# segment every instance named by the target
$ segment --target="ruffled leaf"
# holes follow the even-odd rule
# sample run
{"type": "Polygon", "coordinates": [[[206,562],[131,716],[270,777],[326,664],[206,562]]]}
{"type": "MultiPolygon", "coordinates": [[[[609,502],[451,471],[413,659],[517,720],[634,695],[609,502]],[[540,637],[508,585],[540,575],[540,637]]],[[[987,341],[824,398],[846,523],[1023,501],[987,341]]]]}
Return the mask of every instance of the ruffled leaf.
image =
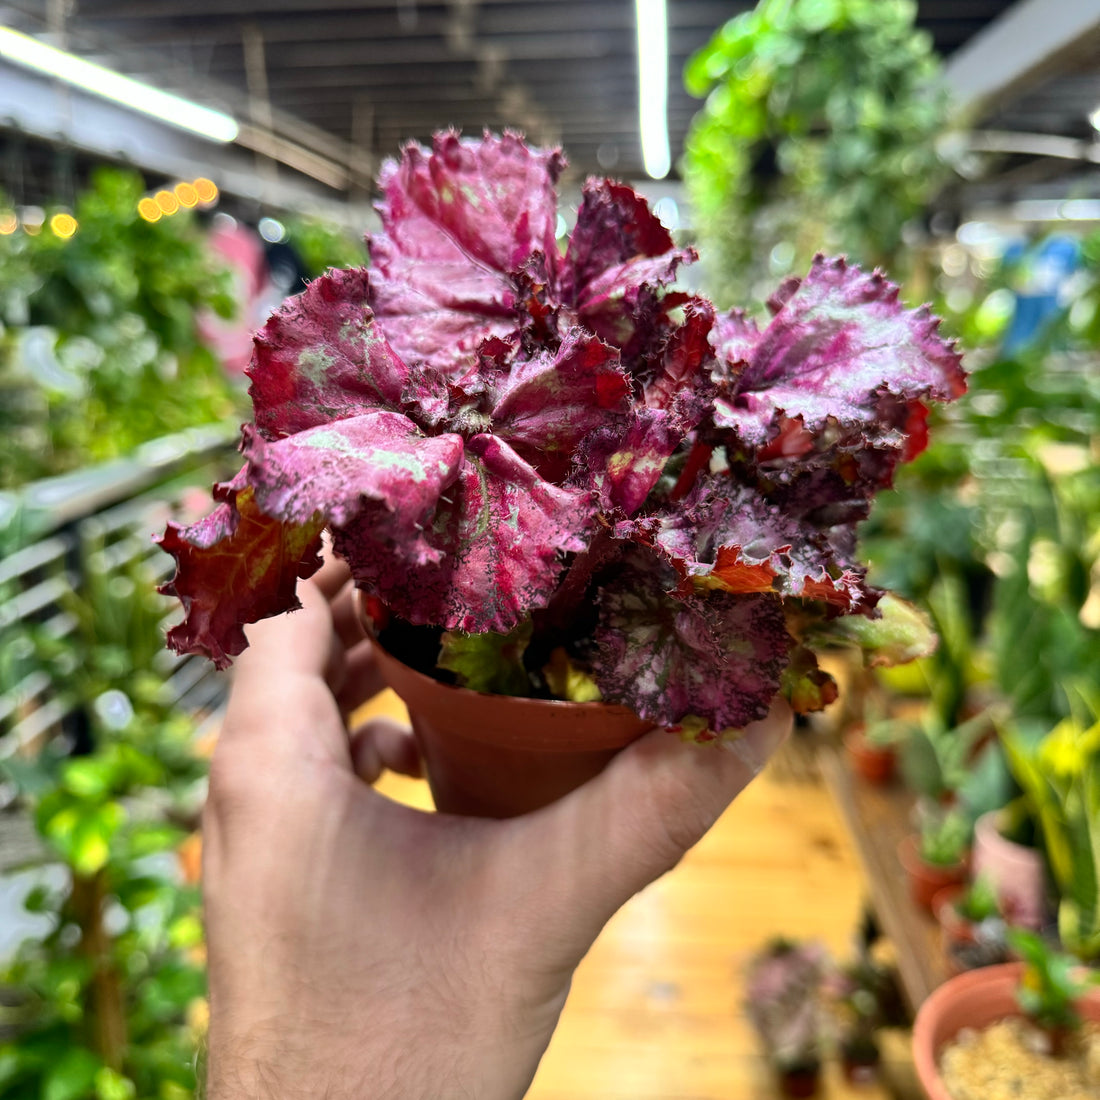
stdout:
{"type": "Polygon", "coordinates": [[[684,580],[697,590],[717,589],[735,593],[772,592],[785,596],[824,601],[850,611],[871,609],[879,593],[865,583],[865,570],[846,560],[822,532],[796,520],[750,488],[720,474],[703,476],[685,500],[654,517],[638,521],[632,530],[623,525],[615,532],[621,537],[635,537],[661,554],[684,580]]]}
{"type": "Polygon", "coordinates": [[[341,527],[352,521],[371,502],[372,542],[382,545],[389,541],[407,541],[413,551],[430,558],[431,552],[419,535],[457,475],[462,460],[463,440],[454,434],[425,437],[408,418],[393,412],[375,412],[310,429],[270,444],[246,430],[244,452],[249,461],[248,478],[260,506],[272,518],[303,525],[318,516],[323,523],[341,527]]]}
{"type": "Polygon", "coordinates": [[[605,698],[624,702],[644,719],[669,727],[694,714],[706,720],[712,730],[739,729],[766,716],[775,695],[793,643],[785,627],[781,602],[774,595],[736,595],[718,591],[681,600],[665,592],[656,575],[656,564],[647,570],[629,569],[601,590],[596,680],[605,698]]]}
{"type": "Polygon", "coordinates": [[[272,439],[359,414],[377,407],[397,406],[409,371],[393,351],[368,308],[369,276],[365,269],[334,271],[315,280],[302,293],[289,298],[271,316],[255,337],[254,359],[248,369],[257,428],[272,439]]]}
{"type": "Polygon", "coordinates": [[[671,327],[662,289],[674,282],[679,266],[697,258],[693,249],[676,249],[672,237],[648,207],[644,199],[627,186],[607,180],[591,180],[585,185],[582,202],[563,265],[559,297],[597,336],[622,351],[625,365],[631,370],[644,363],[648,353],[657,352],[671,327]]]}
{"type": "Polygon", "coordinates": [[[899,301],[897,288],[877,272],[869,275],[843,261],[816,257],[805,280],[787,282],[769,304],[777,313],[762,332],[737,312],[717,322],[714,341],[728,395],[716,401],[715,423],[734,429],[746,444],[763,448],[776,436],[779,418],[798,419],[805,430],[816,435],[832,425],[844,430],[854,424],[872,433],[879,432],[884,411],[896,422],[895,405],[907,413],[912,402],[953,400],[966,390],[960,355],[937,331],[938,322],[925,307],[907,311],[899,301]]]}
{"type": "Polygon", "coordinates": [[[408,362],[426,361],[446,370],[456,366],[490,336],[507,337],[517,329],[514,274],[537,252],[556,262],[556,180],[565,162],[558,151],[531,150],[513,133],[471,142],[451,132],[435,136],[431,151],[416,145],[407,146],[400,162],[387,162],[380,174],[383,233],[370,239],[372,304],[396,352],[408,362]]]}
{"type": "Polygon", "coordinates": [[[567,250],[563,278],[563,298],[584,312],[615,293],[630,290],[644,284],[665,285],[673,281],[678,264],[695,259],[693,250],[676,250],[671,235],[649,208],[644,198],[628,186],[608,180],[592,179],[584,185],[581,204],[567,250]]]}
{"type": "Polygon", "coordinates": [[[167,633],[168,645],[178,653],[205,653],[220,670],[248,646],[242,625],[300,607],[296,592],[297,579],[311,576],[320,565],[322,521],[313,519],[301,525],[281,523],[259,510],[243,469],[231,482],[215,486],[215,497],[222,502],[209,516],[185,528],[170,522],[164,535],[155,540],[177,559],[176,574],[160,590],[181,600],[186,618],[167,633]]]}
{"type": "Polygon", "coordinates": [[[678,412],[684,421],[685,431],[696,426],[704,413],[704,402],[712,396],[713,384],[710,377],[710,369],[714,358],[708,337],[715,320],[713,305],[699,298],[692,298],[686,303],[683,323],[673,330],[661,354],[655,357],[655,369],[651,377],[643,380],[645,404],[649,407],[678,412]]]}
{"type": "Polygon", "coordinates": [[[669,458],[677,449],[684,437],[682,425],[676,417],[662,410],[642,408],[625,430],[619,427],[604,427],[592,433],[581,448],[582,459],[580,466],[584,483],[594,485],[604,510],[629,517],[640,508],[659,479],[669,458]]]}
{"type": "Polygon", "coordinates": [[[561,553],[585,549],[596,506],[590,493],[548,484],[501,439],[482,433],[468,442],[458,475],[423,533],[435,559],[410,561],[403,543],[376,545],[372,535],[372,517],[361,516],[333,530],[335,549],[346,560],[360,585],[376,592],[396,614],[415,624],[429,624],[470,633],[509,633],[531,609],[546,606],[561,574],[561,553]]]}
{"type": "Polygon", "coordinates": [[[614,420],[625,424],[631,385],[621,368],[617,352],[579,328],[570,331],[555,354],[543,353],[516,365],[500,389],[498,400],[492,412],[493,430],[545,476],[558,482],[568,471],[578,447],[589,434],[614,420]]]}

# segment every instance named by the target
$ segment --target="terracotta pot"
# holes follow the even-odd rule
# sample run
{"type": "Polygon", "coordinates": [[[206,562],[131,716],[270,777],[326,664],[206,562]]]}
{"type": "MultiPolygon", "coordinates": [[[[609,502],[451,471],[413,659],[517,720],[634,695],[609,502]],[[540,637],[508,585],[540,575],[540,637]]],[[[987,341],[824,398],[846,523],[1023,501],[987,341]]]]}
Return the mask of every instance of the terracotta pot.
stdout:
{"type": "Polygon", "coordinates": [[[574,703],[490,695],[444,684],[405,665],[377,646],[377,655],[385,680],[408,707],[411,723],[424,759],[436,808],[444,813],[500,818],[520,815],[547,805],[597,775],[618,751],[653,726],[625,707],[596,703],[574,703]]]}
{"type": "Polygon", "coordinates": [[[932,899],[931,907],[940,927],[942,946],[947,968],[950,974],[956,974],[968,969],[960,963],[960,956],[975,945],[977,941],[973,923],[958,912],[955,906],[958,900],[964,895],[966,888],[964,884],[955,884],[938,890],[932,899]]]}
{"type": "Polygon", "coordinates": [[[781,1095],[796,1100],[800,1098],[808,1098],[817,1095],[820,1083],[821,1073],[820,1064],[782,1070],[778,1071],[778,1084],[781,1095]]]}
{"type": "MultiPolygon", "coordinates": [[[[1007,1017],[1020,1015],[1015,999],[1015,990],[1023,970],[1023,963],[1013,962],[970,971],[950,979],[933,992],[919,1008],[913,1030],[913,1054],[916,1071],[929,1100],[953,1100],[938,1074],[938,1058],[941,1050],[963,1027],[980,1029],[1007,1017]]],[[[1093,990],[1077,1004],[1085,1019],[1100,1022],[1100,991],[1093,990]]]]}
{"type": "Polygon", "coordinates": [[[949,866],[940,866],[927,863],[920,857],[919,838],[915,833],[903,839],[898,850],[900,861],[908,876],[911,897],[914,903],[927,911],[932,913],[932,901],[937,892],[950,886],[965,883],[968,872],[968,863],[964,860],[949,866]]]}
{"type": "Polygon", "coordinates": [[[844,1079],[852,1085],[867,1085],[876,1080],[879,1074],[879,1068],[881,1061],[881,1051],[872,1038],[853,1043],[841,1043],[841,1068],[844,1079]]]}
{"type": "Polygon", "coordinates": [[[1046,873],[1042,855],[1037,849],[1016,843],[1004,837],[998,828],[999,810],[980,816],[975,824],[973,856],[974,874],[986,877],[994,887],[1002,911],[1011,923],[1037,930],[1044,926],[1046,915],[1046,873]]]}
{"type": "Polygon", "coordinates": [[[853,769],[863,780],[875,785],[886,785],[892,781],[896,772],[897,754],[893,747],[876,745],[867,741],[863,726],[855,726],[844,735],[844,742],[853,769]]]}
{"type": "Polygon", "coordinates": [[[963,896],[966,888],[962,885],[952,885],[936,892],[932,900],[932,910],[940,926],[942,946],[947,973],[953,975],[981,967],[1003,963],[1010,957],[1008,945],[1003,936],[1003,920],[994,928],[987,922],[976,924],[957,911],[956,904],[963,896]]]}

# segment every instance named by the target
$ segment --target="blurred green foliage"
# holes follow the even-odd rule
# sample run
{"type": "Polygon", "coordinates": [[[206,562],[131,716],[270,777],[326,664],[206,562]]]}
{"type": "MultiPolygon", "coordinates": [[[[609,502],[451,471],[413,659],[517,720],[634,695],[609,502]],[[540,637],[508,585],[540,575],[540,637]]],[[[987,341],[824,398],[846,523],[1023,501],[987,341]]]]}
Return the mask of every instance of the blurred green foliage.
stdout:
{"type": "Polygon", "coordinates": [[[368,258],[365,243],[361,235],[354,234],[322,219],[301,216],[288,218],[285,222],[288,242],[296,248],[304,266],[311,278],[318,277],[331,267],[343,268],[366,266],[368,258]]]}
{"type": "Polygon", "coordinates": [[[921,793],[937,796],[953,791],[970,816],[1009,805],[1015,837],[1043,847],[1059,894],[1062,943],[1084,959],[1100,954],[1100,817],[1100,740],[1096,733],[1096,677],[1100,661],[1100,233],[1081,241],[1081,267],[1066,284],[1063,299],[1028,340],[1003,351],[1013,314],[1020,259],[997,265],[971,257],[949,257],[960,278],[940,281],[946,327],[964,335],[971,374],[969,394],[940,414],[929,449],[897,478],[898,493],[883,497],[861,535],[874,580],[915,600],[930,611],[942,642],[936,654],[913,669],[887,672],[894,688],[917,679],[929,699],[924,722],[906,746],[906,776],[921,793]]]}
{"type": "Polygon", "coordinates": [[[911,0],[762,0],[755,9],[732,18],[687,62],[684,77],[688,92],[706,100],[688,131],[682,168],[695,212],[710,291],[720,305],[749,301],[753,287],[768,278],[804,271],[814,252],[842,253],[867,266],[888,261],[896,277],[905,224],[921,212],[949,174],[936,143],[946,128],[946,102],[929,36],[913,28],[916,6],[911,0]]]}
{"type": "Polygon", "coordinates": [[[31,878],[23,905],[43,923],[44,932],[29,937],[0,971],[0,1093],[11,1098],[77,1100],[141,1097],[184,1100],[196,1089],[195,1052],[204,988],[198,890],[182,878],[175,853],[191,826],[205,764],[195,755],[193,722],[175,711],[155,659],[163,647],[161,625],[166,602],[155,593],[152,574],[141,559],[113,568],[101,550],[93,550],[85,563],[86,587],[62,601],[75,629],[62,638],[45,626],[27,626],[22,650],[24,666],[33,663],[65,687],[65,699],[88,717],[94,753],[66,757],[48,747],[35,756],[9,756],[0,769],[31,813],[47,854],[35,863],[47,871],[31,878]]]}
{"type": "Polygon", "coordinates": [[[234,417],[241,414],[242,397],[199,336],[195,317],[204,309],[228,318],[234,310],[228,277],[215,263],[193,218],[184,212],[149,224],[136,211],[145,186],[137,173],[101,167],[73,210],[79,229],[71,238],[58,237],[45,226],[35,236],[19,230],[0,239],[0,489],[127,453],[138,444],[187,427],[234,417]]]}
{"type": "Polygon", "coordinates": [[[1077,1003],[1088,990],[1100,983],[1100,972],[1081,972],[1077,959],[1054,948],[1040,934],[1024,929],[1011,929],[1008,934],[1009,944],[1026,965],[1015,995],[1020,1009],[1039,1026],[1052,1032],[1074,1031],[1082,1022],[1077,1003]]]}

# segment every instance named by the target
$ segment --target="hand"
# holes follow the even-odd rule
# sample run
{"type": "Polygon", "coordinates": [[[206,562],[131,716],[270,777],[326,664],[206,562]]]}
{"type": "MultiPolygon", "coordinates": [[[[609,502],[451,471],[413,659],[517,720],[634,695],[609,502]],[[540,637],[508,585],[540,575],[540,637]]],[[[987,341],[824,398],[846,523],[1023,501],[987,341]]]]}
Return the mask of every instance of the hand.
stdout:
{"type": "Polygon", "coordinates": [[[522,818],[500,821],[427,814],[392,802],[369,787],[384,766],[415,774],[420,764],[408,732],[383,722],[348,735],[343,716],[381,687],[340,566],[332,563],[300,588],[303,610],[250,627],[251,648],[239,660],[224,727],[212,764],[204,827],[204,882],[210,971],[209,1097],[213,1100],[292,1100],[296,1097],[515,1100],[526,1092],[565,1003],[572,973],[608,919],[633,894],[674,866],[753,777],[790,728],[789,710],[782,704],[734,745],[689,747],[657,730],[622,751],[601,775],[553,805],[522,818]]]}

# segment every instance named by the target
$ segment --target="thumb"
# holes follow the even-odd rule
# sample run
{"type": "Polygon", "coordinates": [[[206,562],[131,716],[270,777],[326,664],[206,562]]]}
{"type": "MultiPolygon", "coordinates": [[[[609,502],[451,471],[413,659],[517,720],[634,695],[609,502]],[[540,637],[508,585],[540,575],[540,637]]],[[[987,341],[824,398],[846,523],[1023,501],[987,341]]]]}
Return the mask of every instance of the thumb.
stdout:
{"type": "Polygon", "coordinates": [[[766,718],[747,727],[739,739],[705,745],[685,744],[664,730],[654,730],[622,751],[599,776],[543,812],[545,834],[554,837],[551,851],[545,853],[549,872],[570,886],[568,904],[574,917],[590,913],[593,938],[616,910],[641,889],[676,865],[760,770],[791,731],[792,717],[789,706],[780,698],[766,718]]]}

